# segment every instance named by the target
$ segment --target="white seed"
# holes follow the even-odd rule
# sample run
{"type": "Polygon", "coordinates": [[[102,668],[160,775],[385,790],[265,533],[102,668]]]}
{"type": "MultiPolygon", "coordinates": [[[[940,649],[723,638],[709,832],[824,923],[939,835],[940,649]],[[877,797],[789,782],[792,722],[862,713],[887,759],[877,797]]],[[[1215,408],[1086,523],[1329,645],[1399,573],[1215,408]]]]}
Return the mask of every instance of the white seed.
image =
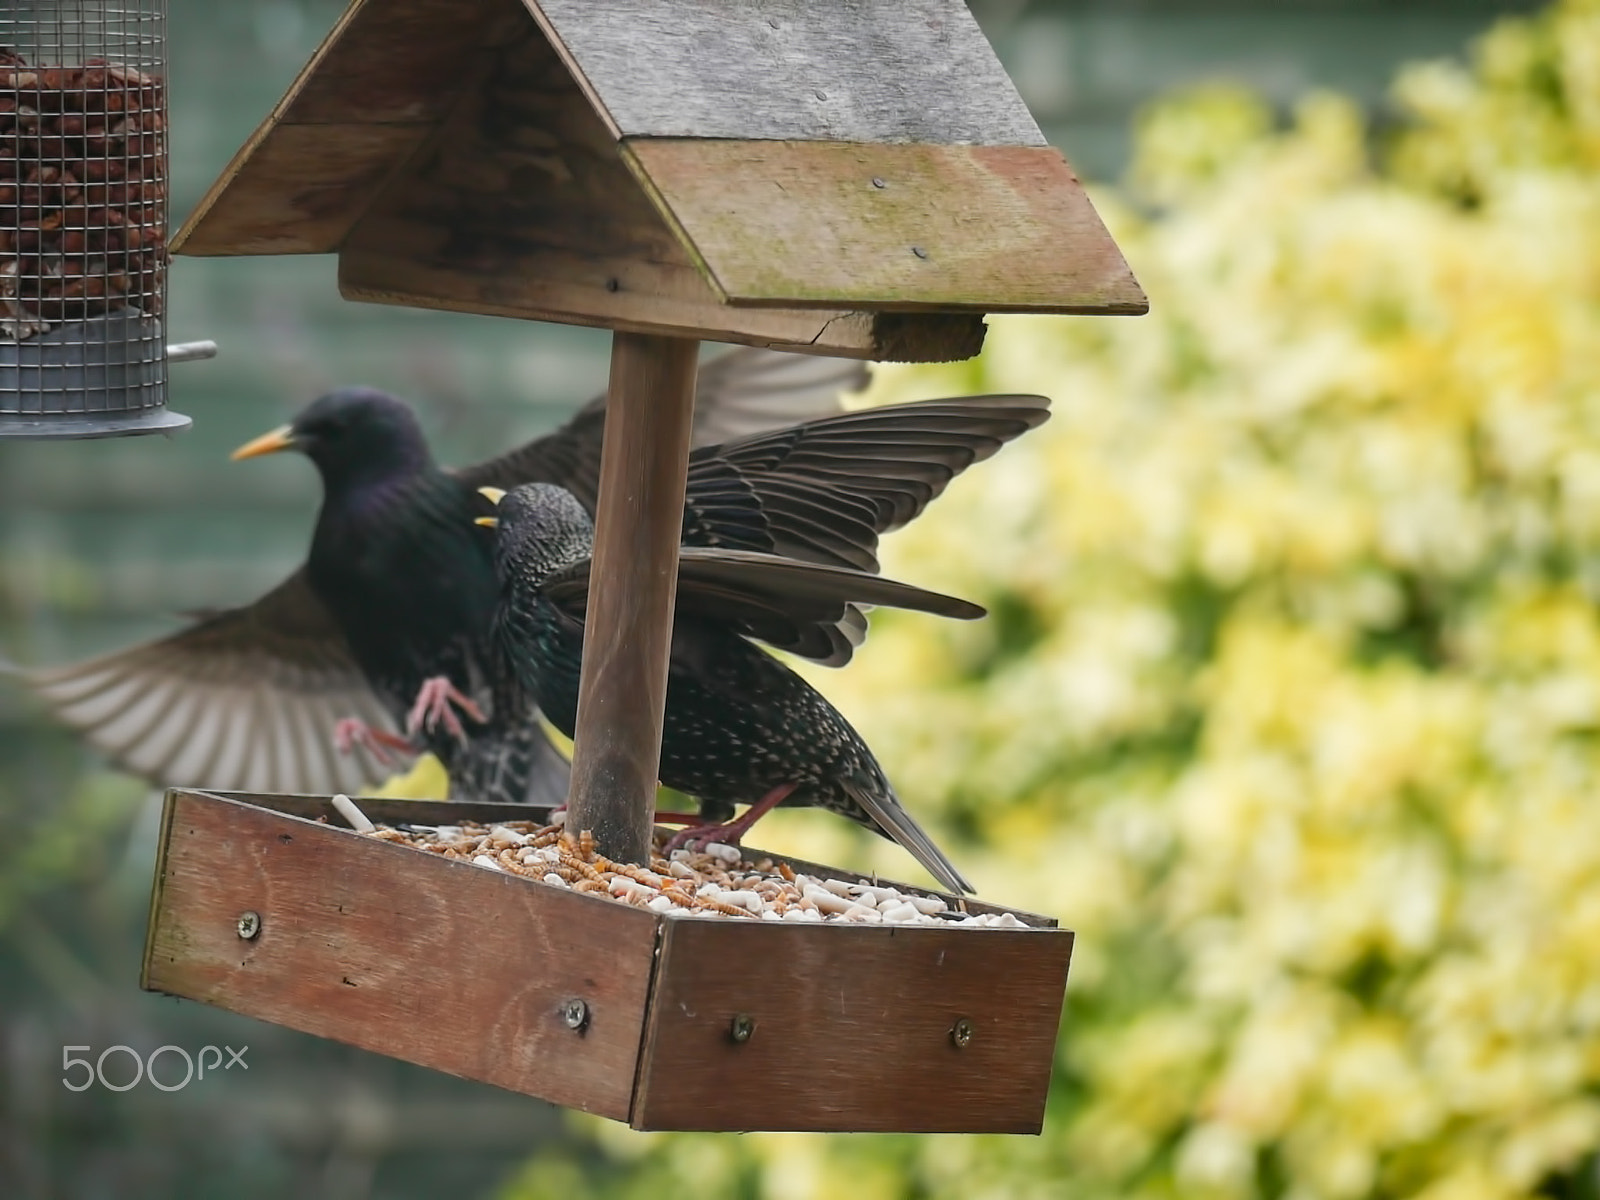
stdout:
{"type": "MultiPolygon", "coordinates": [[[[716,919],[748,913],[767,921],[942,925],[948,923],[973,928],[1029,929],[1011,912],[973,912],[940,896],[919,894],[875,881],[845,881],[803,872],[782,878],[769,859],[753,865],[744,861],[738,848],[715,842],[703,852],[676,851],[665,859],[653,858],[656,868],[604,868],[600,894],[663,914],[716,919]],[[685,893],[710,903],[700,908],[685,893]],[[661,894],[666,886],[673,886],[672,896],[661,894]]],[[[367,820],[367,833],[423,849],[449,849],[449,856],[490,869],[539,878],[548,885],[571,890],[574,886],[565,876],[563,847],[530,845],[535,836],[548,837],[551,832],[517,821],[488,827],[454,825],[428,826],[409,824],[402,829],[372,824],[345,795],[333,802],[340,815],[356,829],[367,820]]]]}
{"type": "Polygon", "coordinates": [[[807,885],[802,891],[803,898],[812,901],[819,910],[828,913],[843,913],[852,907],[852,902],[847,898],[824,888],[814,885],[807,885]]]}
{"type": "Polygon", "coordinates": [[[341,793],[332,796],[332,804],[335,809],[356,832],[367,833],[372,832],[376,827],[372,821],[355,805],[347,795],[341,793]]]}
{"type": "Polygon", "coordinates": [[[616,876],[608,883],[608,889],[612,895],[625,899],[636,896],[654,896],[654,891],[626,876],[616,876]]]}
{"type": "Polygon", "coordinates": [[[567,811],[564,809],[551,812],[548,817],[548,821],[551,825],[564,828],[567,821],[567,811]]]}

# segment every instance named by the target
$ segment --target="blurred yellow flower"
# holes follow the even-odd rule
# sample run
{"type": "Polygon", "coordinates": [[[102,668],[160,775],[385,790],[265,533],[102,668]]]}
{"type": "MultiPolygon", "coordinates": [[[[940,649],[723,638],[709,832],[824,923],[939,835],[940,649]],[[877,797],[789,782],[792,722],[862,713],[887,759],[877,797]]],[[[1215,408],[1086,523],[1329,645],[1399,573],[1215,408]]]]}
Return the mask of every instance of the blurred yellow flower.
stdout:
{"type": "MultiPolygon", "coordinates": [[[[1145,116],[1128,189],[1094,196],[1152,297],[1142,320],[997,318],[975,363],[880,369],[865,404],[962,391],[1043,391],[1055,400],[1052,422],[957,482],[929,514],[885,546],[886,570],[987,604],[987,622],[950,629],[916,616],[883,613],[850,670],[807,672],[859,725],[910,805],[996,901],[1056,914],[1079,934],[1050,1110],[1042,1139],[655,1138],[581,1126],[610,1156],[617,1197],[690,1185],[701,1197],[1233,1197],[1464,1200],[1593,1195],[1600,1144],[1600,250],[1600,0],[1566,0],[1541,16],[1500,22],[1468,65],[1417,64],[1397,81],[1398,128],[1375,134],[1346,99],[1314,95],[1280,128],[1263,100],[1219,85],[1170,100],[1145,116]]],[[[799,814],[772,827],[816,857],[906,871],[893,847],[799,814]]]]}

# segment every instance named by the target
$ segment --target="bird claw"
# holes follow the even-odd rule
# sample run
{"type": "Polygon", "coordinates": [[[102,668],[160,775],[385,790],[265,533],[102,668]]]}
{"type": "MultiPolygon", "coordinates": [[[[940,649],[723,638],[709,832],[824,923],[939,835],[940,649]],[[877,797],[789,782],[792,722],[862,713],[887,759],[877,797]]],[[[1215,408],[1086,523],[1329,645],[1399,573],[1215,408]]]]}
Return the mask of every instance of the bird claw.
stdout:
{"type": "Polygon", "coordinates": [[[799,784],[791,782],[776,786],[738,818],[729,822],[694,825],[680,831],[666,842],[663,853],[669,857],[674,850],[681,848],[700,850],[714,842],[737,847],[742,839],[759,819],[795,791],[799,784]]]}
{"type": "Polygon", "coordinates": [[[399,752],[414,754],[418,751],[410,741],[397,735],[373,727],[359,718],[343,718],[335,723],[333,739],[336,750],[342,755],[349,755],[358,747],[364,749],[382,766],[396,765],[403,758],[399,752]]]}
{"type": "Polygon", "coordinates": [[[740,828],[741,822],[737,820],[723,824],[710,824],[692,825],[676,833],[665,843],[663,854],[668,857],[677,849],[686,849],[692,852],[702,851],[708,845],[714,843],[737,846],[749,827],[740,828]]]}
{"type": "Polygon", "coordinates": [[[445,676],[435,676],[425,681],[419,689],[416,699],[407,716],[406,731],[414,736],[423,731],[432,732],[441,725],[463,745],[468,741],[466,730],[451,705],[459,707],[463,713],[478,724],[485,724],[487,720],[480,707],[469,697],[464,694],[445,676]]]}

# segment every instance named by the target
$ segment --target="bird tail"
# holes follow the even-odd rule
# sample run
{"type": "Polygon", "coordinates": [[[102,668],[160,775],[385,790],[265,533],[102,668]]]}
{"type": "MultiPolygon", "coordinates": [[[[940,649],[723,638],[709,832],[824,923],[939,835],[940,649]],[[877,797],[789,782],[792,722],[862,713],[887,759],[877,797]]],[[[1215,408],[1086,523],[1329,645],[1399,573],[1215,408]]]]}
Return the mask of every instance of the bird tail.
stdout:
{"type": "Polygon", "coordinates": [[[534,714],[507,729],[475,734],[465,748],[455,747],[448,764],[452,800],[559,806],[567,802],[570,779],[570,764],[548,737],[534,714]]]}
{"type": "Polygon", "coordinates": [[[975,889],[925,831],[915,821],[885,781],[877,781],[877,787],[858,779],[846,779],[844,788],[870,817],[877,828],[905,849],[948,891],[957,894],[974,893],[975,889]]]}

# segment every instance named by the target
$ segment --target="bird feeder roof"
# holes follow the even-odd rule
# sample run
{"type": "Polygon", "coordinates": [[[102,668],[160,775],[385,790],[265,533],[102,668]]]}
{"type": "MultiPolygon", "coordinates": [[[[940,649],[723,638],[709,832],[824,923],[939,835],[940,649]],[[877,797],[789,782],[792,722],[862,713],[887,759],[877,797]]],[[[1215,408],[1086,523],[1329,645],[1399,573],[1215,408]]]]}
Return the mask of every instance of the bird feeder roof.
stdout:
{"type": "Polygon", "coordinates": [[[1143,313],[1147,301],[1069,166],[1045,141],[962,0],[723,0],[354,0],[315,56],[173,239],[174,250],[193,255],[339,253],[341,291],[346,297],[889,359],[954,359],[978,352],[984,312],[1143,313]]]}

